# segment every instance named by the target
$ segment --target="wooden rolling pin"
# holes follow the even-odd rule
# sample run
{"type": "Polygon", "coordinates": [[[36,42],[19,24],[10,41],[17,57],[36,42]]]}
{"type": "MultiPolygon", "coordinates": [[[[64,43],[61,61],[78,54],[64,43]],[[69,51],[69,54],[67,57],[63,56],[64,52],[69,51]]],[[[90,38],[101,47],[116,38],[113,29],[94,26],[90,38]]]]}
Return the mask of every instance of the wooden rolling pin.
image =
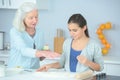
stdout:
{"type": "Polygon", "coordinates": [[[89,70],[81,73],[77,73],[75,76],[76,79],[86,79],[93,76],[93,71],[91,70],[89,70]]]}

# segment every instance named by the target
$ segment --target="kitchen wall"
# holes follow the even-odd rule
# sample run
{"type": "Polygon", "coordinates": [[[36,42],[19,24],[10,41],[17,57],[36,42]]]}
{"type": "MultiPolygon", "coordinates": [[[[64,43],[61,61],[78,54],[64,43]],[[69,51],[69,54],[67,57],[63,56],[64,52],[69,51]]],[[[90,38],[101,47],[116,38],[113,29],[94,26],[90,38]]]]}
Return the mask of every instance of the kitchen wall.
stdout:
{"type": "MultiPolygon", "coordinates": [[[[120,11],[120,0],[49,0],[49,6],[48,10],[40,10],[39,13],[39,22],[38,26],[45,31],[45,43],[47,43],[50,47],[51,50],[53,50],[53,44],[54,38],[56,35],[56,29],[59,28],[63,29],[64,31],[64,35],[65,37],[69,37],[69,33],[67,27],[67,21],[72,14],[76,13],[80,13],[86,18],[88,25],[90,36],[95,39],[99,41],[97,36],[96,34],[96,30],[102,23],[111,22],[112,24],[112,29],[108,30],[105,30],[104,33],[106,37],[111,44],[112,46],[108,54],[108,56],[120,56],[119,52],[120,46],[118,41],[120,40],[120,37],[118,37],[118,34],[120,34],[120,15],[119,17],[120,11]]],[[[9,42],[9,30],[12,26],[12,21],[16,10],[8,10],[0,9],[0,30],[2,30],[6,32],[5,35],[5,42],[9,42]]]]}

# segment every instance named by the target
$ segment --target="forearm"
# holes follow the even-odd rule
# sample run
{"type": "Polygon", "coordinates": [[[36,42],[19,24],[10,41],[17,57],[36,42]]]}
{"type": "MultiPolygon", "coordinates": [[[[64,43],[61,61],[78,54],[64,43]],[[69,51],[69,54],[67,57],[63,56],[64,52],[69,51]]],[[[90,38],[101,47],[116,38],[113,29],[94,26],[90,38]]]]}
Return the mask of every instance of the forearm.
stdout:
{"type": "Polygon", "coordinates": [[[100,71],[100,65],[97,63],[90,61],[88,61],[84,64],[89,67],[93,70],[98,71],[100,71]]]}
{"type": "Polygon", "coordinates": [[[59,62],[57,62],[55,63],[49,64],[50,68],[54,68],[58,69],[61,68],[59,62]]]}

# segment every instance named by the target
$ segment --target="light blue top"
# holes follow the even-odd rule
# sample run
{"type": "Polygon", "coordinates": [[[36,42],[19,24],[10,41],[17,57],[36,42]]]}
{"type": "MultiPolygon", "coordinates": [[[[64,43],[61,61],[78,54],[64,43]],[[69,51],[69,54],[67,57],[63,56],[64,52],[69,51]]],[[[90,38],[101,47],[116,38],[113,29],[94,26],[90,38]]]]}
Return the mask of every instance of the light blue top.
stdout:
{"type": "Polygon", "coordinates": [[[40,67],[39,60],[39,58],[36,58],[35,55],[37,48],[38,50],[42,49],[42,48],[44,44],[44,36],[42,30],[41,30],[38,28],[36,28],[36,33],[33,38],[25,31],[24,32],[20,32],[14,28],[13,27],[10,31],[10,38],[11,46],[10,53],[10,57],[8,61],[8,67],[15,67],[19,66],[23,68],[30,69],[36,69],[40,67]],[[34,45],[35,42],[36,49],[33,49],[34,45]]]}
{"type": "MultiPolygon", "coordinates": [[[[83,55],[87,57],[87,59],[90,59],[88,60],[93,61],[99,64],[100,64],[100,70],[103,70],[104,66],[104,63],[101,51],[101,47],[95,40],[91,39],[90,39],[86,47],[82,50],[81,55],[83,55]]],[[[60,62],[61,68],[62,66],[65,70],[66,71],[70,72],[70,66],[69,68],[70,62],[70,52],[72,39],[70,38],[71,39],[67,39],[64,41],[63,48],[63,52],[59,62],[60,62]]],[[[89,67],[79,63],[78,61],[76,68],[76,72],[81,72],[91,69],[89,67]]]]}

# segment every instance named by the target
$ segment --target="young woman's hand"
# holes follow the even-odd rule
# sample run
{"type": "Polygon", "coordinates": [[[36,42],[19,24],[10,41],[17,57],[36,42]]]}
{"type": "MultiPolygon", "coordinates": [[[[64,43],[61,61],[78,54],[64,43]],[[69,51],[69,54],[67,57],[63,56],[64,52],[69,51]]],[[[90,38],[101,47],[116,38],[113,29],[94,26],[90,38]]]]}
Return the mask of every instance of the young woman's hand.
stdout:
{"type": "Polygon", "coordinates": [[[35,71],[40,72],[44,72],[49,71],[47,70],[51,67],[50,66],[49,64],[42,66],[35,71]]]}
{"type": "Polygon", "coordinates": [[[79,62],[82,64],[86,65],[88,61],[88,60],[85,56],[81,55],[77,56],[78,63],[79,62]]]}

